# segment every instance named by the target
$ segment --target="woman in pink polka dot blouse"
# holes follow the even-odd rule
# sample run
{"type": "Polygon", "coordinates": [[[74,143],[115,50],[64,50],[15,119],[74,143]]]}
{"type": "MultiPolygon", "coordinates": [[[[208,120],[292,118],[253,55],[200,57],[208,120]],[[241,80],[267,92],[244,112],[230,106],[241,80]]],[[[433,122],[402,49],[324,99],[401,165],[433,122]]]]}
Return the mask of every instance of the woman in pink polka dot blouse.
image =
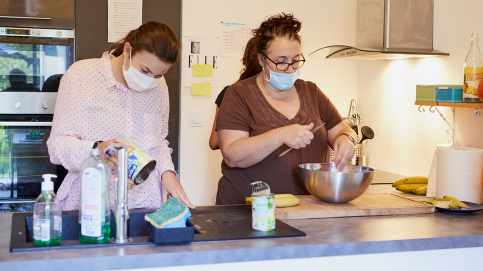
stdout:
{"type": "MultiPolygon", "coordinates": [[[[172,150],[168,146],[166,138],[168,131],[169,99],[167,85],[163,76],[178,59],[180,52],[180,43],[173,31],[163,23],[149,22],[142,25],[137,29],[129,32],[125,38],[112,46],[109,55],[104,58],[82,60],[73,64],[63,76],[59,88],[51,134],[47,143],[52,163],[61,164],[69,171],[58,191],[57,196],[63,210],[75,210],[79,209],[80,189],[79,170],[81,163],[89,157],[89,151],[96,141],[102,141],[97,145],[103,156],[106,148],[115,142],[128,147],[128,143],[123,139],[129,139],[156,160],[156,167],[147,180],[138,185],[129,181],[128,198],[128,208],[159,208],[169,195],[177,198],[191,209],[195,208],[188,198],[177,177],[171,157],[172,150]]],[[[114,206],[114,180],[111,180],[110,189],[111,193],[111,206],[114,206]]],[[[115,163],[115,158],[109,158],[115,163]]]]}

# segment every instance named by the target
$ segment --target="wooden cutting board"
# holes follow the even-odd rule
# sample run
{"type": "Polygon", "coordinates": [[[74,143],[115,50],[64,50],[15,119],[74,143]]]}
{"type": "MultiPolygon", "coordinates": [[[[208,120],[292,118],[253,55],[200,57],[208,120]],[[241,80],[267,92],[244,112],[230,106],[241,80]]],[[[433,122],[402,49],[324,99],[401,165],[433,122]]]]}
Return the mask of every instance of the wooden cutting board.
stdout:
{"type": "Polygon", "coordinates": [[[318,218],[336,217],[359,216],[391,215],[404,214],[434,213],[435,207],[429,204],[424,203],[392,194],[363,194],[358,198],[347,203],[339,204],[322,202],[313,196],[309,195],[296,196],[300,199],[300,204],[292,207],[276,208],[275,215],[276,219],[295,219],[318,218]]]}

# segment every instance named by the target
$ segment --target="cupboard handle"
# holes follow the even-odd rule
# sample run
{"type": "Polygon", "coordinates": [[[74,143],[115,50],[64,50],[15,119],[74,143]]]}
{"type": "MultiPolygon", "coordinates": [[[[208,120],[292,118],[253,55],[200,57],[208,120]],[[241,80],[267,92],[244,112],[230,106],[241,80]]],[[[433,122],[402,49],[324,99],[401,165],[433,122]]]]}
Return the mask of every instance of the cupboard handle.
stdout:
{"type": "Polygon", "coordinates": [[[4,122],[0,122],[0,126],[9,126],[13,127],[24,126],[52,126],[52,122],[37,122],[33,121],[19,122],[12,121],[14,122],[5,121],[4,122]]]}
{"type": "Polygon", "coordinates": [[[17,19],[34,20],[50,20],[53,18],[45,17],[30,17],[14,16],[0,16],[0,19],[17,19]]]}

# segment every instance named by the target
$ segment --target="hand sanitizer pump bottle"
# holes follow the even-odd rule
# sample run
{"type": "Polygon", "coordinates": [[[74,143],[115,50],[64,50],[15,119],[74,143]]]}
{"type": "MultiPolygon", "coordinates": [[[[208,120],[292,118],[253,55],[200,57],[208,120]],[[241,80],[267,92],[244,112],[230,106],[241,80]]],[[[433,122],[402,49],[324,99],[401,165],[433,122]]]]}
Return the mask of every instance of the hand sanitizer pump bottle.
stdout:
{"type": "Polygon", "coordinates": [[[110,167],[106,161],[101,156],[98,147],[92,149],[90,158],[83,162],[80,168],[81,189],[79,213],[79,241],[86,243],[105,243],[109,242],[111,229],[110,222],[109,193],[110,167]]]}
{"type": "Polygon", "coordinates": [[[61,243],[62,235],[62,216],[60,204],[55,202],[54,186],[50,178],[57,178],[57,176],[52,174],[43,174],[43,178],[44,180],[41,185],[41,193],[34,204],[33,221],[33,241],[36,246],[54,246],[61,243]]]}

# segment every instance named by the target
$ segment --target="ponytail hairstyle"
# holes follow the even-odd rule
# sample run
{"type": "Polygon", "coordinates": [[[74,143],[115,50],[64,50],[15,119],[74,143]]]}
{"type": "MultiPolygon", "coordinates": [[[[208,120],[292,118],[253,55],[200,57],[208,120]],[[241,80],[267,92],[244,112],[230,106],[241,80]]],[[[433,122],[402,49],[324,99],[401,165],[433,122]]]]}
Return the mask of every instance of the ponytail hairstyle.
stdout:
{"type": "Polygon", "coordinates": [[[247,43],[242,60],[242,65],[243,63],[244,67],[241,71],[240,77],[239,77],[238,81],[240,81],[253,76],[259,73],[259,72],[263,70],[258,61],[257,54],[258,38],[256,37],[252,37],[247,43]]]}
{"type": "Polygon", "coordinates": [[[144,24],[135,30],[131,30],[123,39],[113,44],[110,49],[110,53],[117,57],[123,53],[125,42],[129,42],[132,48],[132,56],[143,50],[156,55],[160,60],[166,63],[172,64],[178,61],[180,53],[180,49],[181,45],[180,42],[173,31],[165,24],[151,21],[144,24]]]}
{"type": "Polygon", "coordinates": [[[278,37],[279,38],[285,37],[291,40],[295,40],[301,43],[301,38],[298,33],[301,29],[301,23],[298,19],[294,18],[293,14],[288,14],[283,13],[276,15],[272,16],[263,22],[261,24],[259,28],[253,30],[254,36],[258,38],[257,52],[263,55],[267,55],[267,50],[269,46],[271,41],[278,37]]]}

